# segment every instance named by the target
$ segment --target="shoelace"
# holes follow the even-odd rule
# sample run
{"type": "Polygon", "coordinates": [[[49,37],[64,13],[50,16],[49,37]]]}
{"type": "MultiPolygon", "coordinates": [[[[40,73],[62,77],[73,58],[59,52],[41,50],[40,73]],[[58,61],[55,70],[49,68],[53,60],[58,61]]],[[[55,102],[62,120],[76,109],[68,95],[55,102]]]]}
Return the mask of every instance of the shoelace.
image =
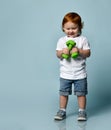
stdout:
{"type": "Polygon", "coordinates": [[[65,112],[61,110],[59,110],[58,114],[63,115],[64,115],[65,112]]]}

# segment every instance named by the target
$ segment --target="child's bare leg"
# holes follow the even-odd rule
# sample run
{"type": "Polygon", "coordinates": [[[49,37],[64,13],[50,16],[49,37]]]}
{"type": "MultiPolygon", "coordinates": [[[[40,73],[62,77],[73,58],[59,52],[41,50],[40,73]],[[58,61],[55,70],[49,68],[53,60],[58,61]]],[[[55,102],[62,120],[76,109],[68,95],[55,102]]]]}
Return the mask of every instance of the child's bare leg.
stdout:
{"type": "Polygon", "coordinates": [[[86,96],[78,96],[78,103],[79,109],[85,109],[86,107],[86,96]]]}
{"type": "Polygon", "coordinates": [[[62,96],[64,95],[60,96],[60,109],[66,109],[68,100],[68,96],[62,96]]]}

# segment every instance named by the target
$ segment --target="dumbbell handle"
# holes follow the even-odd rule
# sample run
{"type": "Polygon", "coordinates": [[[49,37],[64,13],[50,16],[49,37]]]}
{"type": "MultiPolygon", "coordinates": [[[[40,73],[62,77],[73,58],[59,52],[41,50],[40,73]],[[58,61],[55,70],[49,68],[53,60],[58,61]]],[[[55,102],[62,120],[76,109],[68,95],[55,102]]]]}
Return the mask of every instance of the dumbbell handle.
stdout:
{"type": "Polygon", "coordinates": [[[62,57],[66,59],[70,58],[69,57],[69,55],[67,54],[62,54],[62,57]]]}
{"type": "MultiPolygon", "coordinates": [[[[72,40],[68,40],[66,43],[67,46],[70,51],[76,44],[77,43],[72,40]]],[[[74,53],[72,53],[71,56],[73,58],[77,58],[79,54],[76,52],[74,53]]],[[[66,59],[70,58],[69,57],[69,55],[67,54],[62,54],[62,57],[66,59]]]]}

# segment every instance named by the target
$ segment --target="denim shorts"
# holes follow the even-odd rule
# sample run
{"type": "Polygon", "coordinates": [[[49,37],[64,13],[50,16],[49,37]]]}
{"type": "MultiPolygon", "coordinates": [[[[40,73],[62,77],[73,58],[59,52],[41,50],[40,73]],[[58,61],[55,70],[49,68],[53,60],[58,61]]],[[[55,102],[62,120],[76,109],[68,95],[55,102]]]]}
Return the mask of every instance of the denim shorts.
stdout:
{"type": "Polygon", "coordinates": [[[71,80],[60,78],[60,91],[59,89],[60,95],[62,95],[67,96],[72,94],[72,83],[74,85],[74,89],[73,90],[75,95],[79,96],[83,96],[87,95],[88,91],[87,90],[87,78],[76,80],[71,80]]]}

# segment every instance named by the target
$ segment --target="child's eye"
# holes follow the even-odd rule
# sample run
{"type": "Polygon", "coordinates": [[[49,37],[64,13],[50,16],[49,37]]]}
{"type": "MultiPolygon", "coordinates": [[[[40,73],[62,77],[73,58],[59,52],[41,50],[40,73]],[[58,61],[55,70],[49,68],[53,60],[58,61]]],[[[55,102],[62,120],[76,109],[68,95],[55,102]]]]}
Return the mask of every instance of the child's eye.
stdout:
{"type": "Polygon", "coordinates": [[[70,30],[70,28],[67,28],[67,30],[70,30]]]}
{"type": "Polygon", "coordinates": [[[71,29],[73,29],[73,30],[77,29],[77,27],[71,29]]]}

